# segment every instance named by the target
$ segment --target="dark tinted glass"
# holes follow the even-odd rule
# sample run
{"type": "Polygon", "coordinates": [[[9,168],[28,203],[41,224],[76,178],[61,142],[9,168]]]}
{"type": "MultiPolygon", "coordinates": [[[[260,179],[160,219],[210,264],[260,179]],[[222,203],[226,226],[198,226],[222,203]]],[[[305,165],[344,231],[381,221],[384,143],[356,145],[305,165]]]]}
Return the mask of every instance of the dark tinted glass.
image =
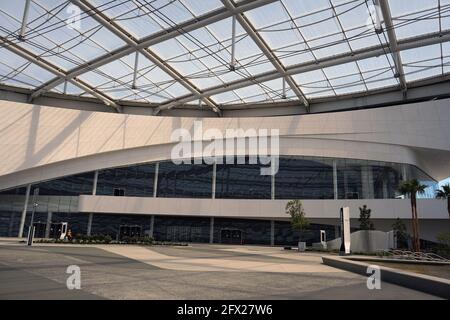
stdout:
{"type": "Polygon", "coordinates": [[[217,164],[216,189],[216,198],[252,199],[271,199],[271,175],[261,175],[261,166],[258,164],[248,164],[248,160],[247,158],[245,164],[237,164],[237,159],[235,159],[234,164],[217,164]]]}
{"type": "Polygon", "coordinates": [[[39,187],[39,195],[53,195],[76,196],[82,194],[92,194],[94,174],[94,172],[90,172],[61,178],[32,185],[31,195],[33,193],[35,188],[39,187]]]}
{"type": "Polygon", "coordinates": [[[19,229],[20,221],[22,213],[21,212],[7,211],[0,210],[0,237],[17,237],[19,229]]]}
{"type": "Polygon", "coordinates": [[[155,164],[144,164],[142,165],[138,165],[127,167],[108,169],[99,171],[96,195],[114,195],[114,189],[122,189],[125,196],[138,197],[149,197],[153,196],[153,188],[155,169],[155,164]]]}
{"type": "Polygon", "coordinates": [[[202,242],[206,243],[209,242],[210,230],[210,218],[185,217],[167,216],[156,216],[154,222],[154,236],[155,240],[164,241],[177,241],[198,242],[202,242]]]}
{"type": "Polygon", "coordinates": [[[215,218],[214,223],[214,243],[243,244],[270,244],[270,232],[271,228],[270,221],[266,220],[235,219],[215,218]]]}
{"type": "Polygon", "coordinates": [[[279,170],[275,177],[275,195],[276,199],[331,199],[334,197],[333,184],[333,169],[331,160],[314,160],[295,158],[281,158],[279,170]]]}
{"type": "Polygon", "coordinates": [[[357,160],[338,160],[337,173],[337,179],[338,195],[339,199],[363,199],[362,189],[361,163],[357,160]]]}
{"type": "Polygon", "coordinates": [[[213,166],[205,164],[181,164],[177,165],[172,162],[164,162],[159,164],[158,187],[157,197],[175,197],[212,198],[212,178],[213,166]]]}
{"type": "Polygon", "coordinates": [[[150,216],[142,215],[127,215],[105,214],[94,214],[93,216],[91,234],[94,235],[110,235],[113,239],[118,240],[127,228],[133,227],[134,230],[139,230],[139,236],[143,236],[148,235],[150,228],[150,216]]]}
{"type": "Polygon", "coordinates": [[[296,246],[299,241],[305,241],[309,247],[312,243],[320,241],[320,230],[324,230],[326,234],[327,241],[335,239],[336,237],[340,237],[338,230],[336,230],[334,225],[317,224],[311,223],[306,231],[300,232],[296,230],[294,231],[290,223],[289,222],[275,221],[275,225],[274,236],[275,245],[292,245],[296,246]]]}
{"type": "Polygon", "coordinates": [[[374,164],[372,166],[373,178],[374,198],[378,199],[382,199],[395,198],[397,191],[401,178],[401,173],[393,167],[389,165],[381,165],[374,164]]]}
{"type": "Polygon", "coordinates": [[[26,193],[26,187],[19,187],[17,188],[16,188],[0,191],[0,195],[25,195],[26,193]]]}

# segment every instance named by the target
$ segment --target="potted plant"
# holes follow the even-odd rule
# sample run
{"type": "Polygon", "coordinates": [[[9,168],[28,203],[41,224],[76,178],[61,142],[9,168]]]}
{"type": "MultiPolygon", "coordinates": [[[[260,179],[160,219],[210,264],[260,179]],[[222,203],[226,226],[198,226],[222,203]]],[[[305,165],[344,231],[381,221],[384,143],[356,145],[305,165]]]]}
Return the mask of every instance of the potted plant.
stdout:
{"type": "Polygon", "coordinates": [[[292,229],[300,232],[300,235],[298,244],[298,248],[299,252],[306,251],[306,242],[301,242],[301,235],[303,231],[307,229],[309,225],[309,222],[305,215],[302,204],[301,200],[290,200],[286,205],[285,212],[290,215],[290,218],[292,229]]]}

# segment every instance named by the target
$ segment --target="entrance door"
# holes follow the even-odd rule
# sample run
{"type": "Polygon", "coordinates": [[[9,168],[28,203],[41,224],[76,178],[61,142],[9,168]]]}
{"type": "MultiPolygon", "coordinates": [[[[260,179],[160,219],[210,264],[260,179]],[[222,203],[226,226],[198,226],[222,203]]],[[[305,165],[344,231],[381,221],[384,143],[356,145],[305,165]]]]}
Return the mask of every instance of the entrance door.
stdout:
{"type": "Polygon", "coordinates": [[[60,222],[58,223],[51,223],[50,227],[49,236],[50,238],[57,239],[64,239],[66,235],[67,231],[68,223],[66,222],[60,222]]]}
{"type": "Polygon", "coordinates": [[[45,223],[39,222],[34,222],[33,224],[35,228],[34,238],[43,238],[45,237],[46,225],[45,223]]]}
{"type": "Polygon", "coordinates": [[[119,240],[121,240],[125,237],[140,237],[141,235],[141,230],[142,230],[141,226],[135,225],[121,225],[119,228],[119,240]]]}
{"type": "Polygon", "coordinates": [[[228,244],[242,244],[242,231],[237,229],[222,229],[221,232],[221,243],[228,244]]]}

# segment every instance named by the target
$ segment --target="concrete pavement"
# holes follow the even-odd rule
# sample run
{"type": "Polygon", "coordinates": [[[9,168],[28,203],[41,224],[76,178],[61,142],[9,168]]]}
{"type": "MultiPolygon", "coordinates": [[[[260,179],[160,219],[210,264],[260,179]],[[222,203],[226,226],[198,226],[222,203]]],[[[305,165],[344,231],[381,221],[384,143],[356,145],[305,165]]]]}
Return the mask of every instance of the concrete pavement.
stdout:
{"type": "Polygon", "coordinates": [[[437,299],[434,296],[386,283],[382,284],[382,290],[368,290],[366,286],[366,277],[330,267],[322,265],[319,255],[285,251],[280,248],[245,246],[195,245],[184,247],[158,246],[149,247],[104,245],[102,246],[36,245],[30,248],[22,244],[12,245],[3,245],[0,241],[0,299],[7,299],[81,299],[280,299],[437,299]],[[68,275],[66,273],[67,265],[78,265],[81,270],[81,290],[68,290],[65,285],[68,275]]]}

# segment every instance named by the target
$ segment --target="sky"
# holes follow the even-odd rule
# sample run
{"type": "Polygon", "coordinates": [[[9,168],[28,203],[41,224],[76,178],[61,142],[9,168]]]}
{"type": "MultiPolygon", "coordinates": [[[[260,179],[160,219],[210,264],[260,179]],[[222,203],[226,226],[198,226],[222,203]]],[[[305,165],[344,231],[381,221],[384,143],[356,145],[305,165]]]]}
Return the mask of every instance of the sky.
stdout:
{"type": "MultiPolygon", "coordinates": [[[[371,1],[359,0],[282,0],[244,12],[247,18],[283,65],[288,67],[376,46],[386,45],[387,34],[377,34],[373,28],[371,1]]],[[[0,35],[67,72],[76,67],[125,45],[124,41],[109,31],[84,12],[78,24],[71,24],[73,8],[67,0],[31,1],[28,24],[25,30],[25,41],[16,40],[24,13],[25,0],[11,1],[0,1],[0,35]]],[[[201,90],[203,90],[276,70],[254,41],[248,36],[241,25],[237,23],[234,56],[237,68],[231,72],[229,66],[232,60],[231,40],[232,36],[232,18],[230,17],[152,45],[148,48],[201,90]]],[[[164,103],[190,93],[185,87],[143,55],[138,55],[136,86],[132,87],[136,55],[135,52],[83,74],[78,77],[112,99],[164,103]]],[[[293,79],[308,99],[321,98],[369,91],[398,85],[391,55],[384,54],[377,56],[292,75],[293,79]]],[[[221,0],[136,1],[120,0],[89,0],[135,38],[139,40],[222,7],[221,0]]],[[[450,0],[390,0],[389,4],[397,38],[400,42],[412,37],[428,35],[450,30],[450,15],[446,14],[450,8],[450,0]]],[[[400,54],[407,83],[450,73],[450,41],[421,47],[402,50],[400,54]]],[[[4,48],[0,48],[0,83],[35,89],[55,76],[4,48]]],[[[283,77],[210,96],[215,103],[222,104],[280,101],[285,98],[296,100],[298,96],[288,87],[283,95],[283,77]]],[[[89,96],[86,92],[72,85],[65,87],[61,84],[50,91],[89,96]]],[[[190,102],[197,103],[195,95],[190,102]]]]}
{"type": "Polygon", "coordinates": [[[446,184],[450,184],[450,176],[449,178],[442,180],[439,182],[439,187],[440,187],[446,184]]]}

